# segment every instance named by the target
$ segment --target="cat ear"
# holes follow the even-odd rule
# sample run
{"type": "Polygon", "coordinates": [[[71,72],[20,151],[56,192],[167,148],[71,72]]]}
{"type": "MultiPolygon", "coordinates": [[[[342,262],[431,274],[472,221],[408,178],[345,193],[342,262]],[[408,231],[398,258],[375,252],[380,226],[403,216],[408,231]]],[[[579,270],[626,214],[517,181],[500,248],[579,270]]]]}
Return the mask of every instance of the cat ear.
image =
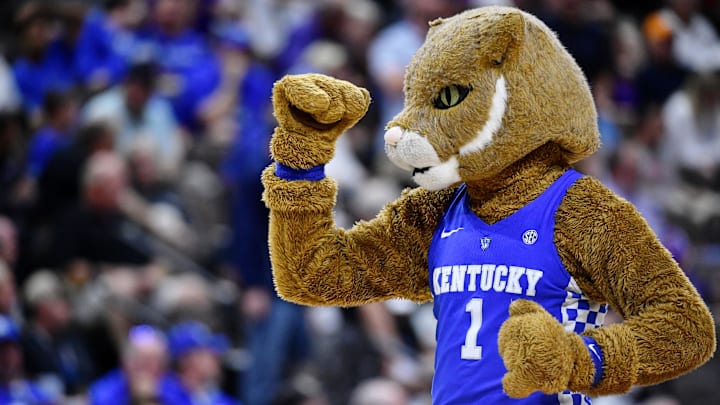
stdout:
{"type": "Polygon", "coordinates": [[[521,45],[525,35],[525,19],[519,10],[509,10],[507,12],[495,15],[491,21],[484,20],[482,26],[479,27],[478,49],[482,52],[483,59],[491,66],[500,66],[504,64],[506,60],[516,54],[521,45]]]}

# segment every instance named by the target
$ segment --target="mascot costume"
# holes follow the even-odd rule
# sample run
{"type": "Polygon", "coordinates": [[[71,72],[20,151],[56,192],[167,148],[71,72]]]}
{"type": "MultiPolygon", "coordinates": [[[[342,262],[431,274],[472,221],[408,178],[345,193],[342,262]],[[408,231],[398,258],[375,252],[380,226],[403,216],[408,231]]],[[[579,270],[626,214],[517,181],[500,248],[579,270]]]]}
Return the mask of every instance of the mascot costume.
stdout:
{"type": "Polygon", "coordinates": [[[270,147],[275,162],[263,172],[264,200],[270,210],[269,243],[276,290],[286,300],[307,305],[353,306],[394,298],[434,302],[437,344],[432,395],[434,404],[586,404],[592,396],[627,392],[633,386],[660,383],[700,366],[715,350],[714,324],[710,312],[685,275],[634,207],[597,181],[573,170],[570,165],[593,153],[600,146],[595,107],[583,73],[550,30],[535,17],[513,8],[487,7],[432,21],[426,40],[406,70],[404,109],[386,126],[386,153],[393,163],[410,171],[419,188],[406,191],[370,221],[359,222],[349,230],[336,228],[332,217],[337,183],[324,175],[323,167],[333,156],[335,139],[364,116],[370,102],[369,92],[349,83],[318,74],[287,76],[276,82],[273,93],[274,113],[278,122],[270,147]],[[625,319],[620,323],[602,327],[608,304],[625,319]]]}

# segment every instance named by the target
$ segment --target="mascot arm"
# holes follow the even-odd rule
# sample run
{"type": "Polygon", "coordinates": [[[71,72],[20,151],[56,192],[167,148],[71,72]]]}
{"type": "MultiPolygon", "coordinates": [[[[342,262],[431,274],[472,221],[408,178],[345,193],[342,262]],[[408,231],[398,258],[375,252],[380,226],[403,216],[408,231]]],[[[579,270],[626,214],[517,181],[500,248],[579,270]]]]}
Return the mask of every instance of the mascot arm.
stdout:
{"type": "Polygon", "coordinates": [[[434,192],[415,190],[404,193],[402,197],[389,205],[372,221],[359,223],[348,231],[336,228],[332,213],[336,196],[336,182],[324,176],[323,165],[333,157],[336,138],[357,122],[366,112],[370,101],[369,92],[348,82],[317,74],[284,76],[273,87],[273,109],[278,123],[271,141],[271,153],[276,162],[263,172],[262,179],[265,188],[263,198],[270,211],[269,242],[274,280],[279,295],[290,301],[311,305],[357,305],[394,297],[402,297],[420,301],[431,300],[428,286],[427,253],[432,234],[452,191],[434,192]]]}
{"type": "Polygon", "coordinates": [[[715,348],[715,335],[713,321],[708,309],[691,283],[634,207],[614,194],[593,178],[582,178],[569,190],[556,215],[555,242],[564,265],[587,297],[599,302],[607,302],[624,318],[623,322],[585,332],[583,336],[565,331],[561,324],[538,304],[524,300],[515,301],[510,308],[510,317],[499,331],[499,349],[508,370],[503,380],[504,390],[512,397],[525,397],[538,390],[548,393],[560,392],[567,389],[595,396],[627,392],[634,385],[654,384],[673,378],[693,369],[709,359],[715,348]]]}
{"type": "MultiPolygon", "coordinates": [[[[557,214],[556,223],[556,242],[564,264],[587,295],[596,300],[607,302],[623,317],[624,322],[599,328],[585,333],[596,340],[604,355],[602,381],[591,387],[584,381],[575,381],[576,386],[569,388],[597,395],[626,392],[634,384],[645,385],[658,383],[676,377],[697,367],[709,359],[715,349],[715,332],[711,314],[694,287],[634,207],[614,194],[595,179],[584,178],[571,188],[557,214]]],[[[588,353],[577,353],[578,358],[588,353]]],[[[582,352],[583,346],[574,346],[582,352]]]]}
{"type": "Polygon", "coordinates": [[[431,192],[420,189],[408,190],[397,200],[387,205],[373,220],[360,222],[348,231],[335,227],[332,210],[335,197],[335,182],[327,178],[317,182],[301,181],[288,181],[278,178],[271,165],[263,174],[263,182],[265,186],[264,199],[270,210],[269,242],[274,280],[278,294],[286,300],[307,305],[326,305],[353,306],[391,298],[405,298],[420,302],[429,301],[431,297],[428,284],[427,251],[435,226],[453,191],[431,192]]]}

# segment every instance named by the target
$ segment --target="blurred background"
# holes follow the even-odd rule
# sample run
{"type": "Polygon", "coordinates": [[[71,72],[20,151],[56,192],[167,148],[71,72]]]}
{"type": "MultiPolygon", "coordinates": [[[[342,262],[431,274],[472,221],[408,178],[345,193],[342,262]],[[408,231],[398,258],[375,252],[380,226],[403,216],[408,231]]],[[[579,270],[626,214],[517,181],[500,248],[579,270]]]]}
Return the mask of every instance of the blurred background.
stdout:
{"type": "MultiPolygon", "coordinates": [[[[401,108],[404,68],[423,40],[430,20],[484,4],[516,5],[541,17],[557,34],[587,75],[597,104],[603,147],[577,167],[601,180],[637,206],[712,307],[717,307],[720,285],[720,0],[619,1],[601,0],[139,0],[7,1],[0,2],[0,404],[69,404],[428,405],[434,346],[434,323],[431,307],[398,300],[355,308],[304,308],[280,301],[274,294],[267,252],[267,213],[261,201],[260,171],[269,163],[268,144],[274,125],[270,101],[272,83],[287,73],[323,72],[368,88],[374,98],[368,116],[339,140],[337,157],[326,169],[341,184],[336,215],[340,227],[371,217],[410,183],[408,175],[393,168],[382,152],[383,125],[401,108]]],[[[716,359],[686,377],[656,387],[638,388],[626,396],[596,399],[596,404],[708,404],[720,400],[720,366],[716,359]]]]}

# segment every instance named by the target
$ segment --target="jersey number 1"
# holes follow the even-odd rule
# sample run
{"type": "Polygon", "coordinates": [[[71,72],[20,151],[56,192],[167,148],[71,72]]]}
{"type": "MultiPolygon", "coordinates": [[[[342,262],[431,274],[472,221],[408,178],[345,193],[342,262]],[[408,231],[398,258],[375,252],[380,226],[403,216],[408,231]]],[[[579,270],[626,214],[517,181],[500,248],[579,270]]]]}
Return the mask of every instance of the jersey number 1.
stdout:
{"type": "Polygon", "coordinates": [[[482,356],[482,347],[477,345],[478,334],[482,324],[482,298],[473,298],[466,304],[466,312],[470,312],[470,325],[466,333],[465,344],[461,346],[461,358],[468,360],[479,360],[482,356]]]}

